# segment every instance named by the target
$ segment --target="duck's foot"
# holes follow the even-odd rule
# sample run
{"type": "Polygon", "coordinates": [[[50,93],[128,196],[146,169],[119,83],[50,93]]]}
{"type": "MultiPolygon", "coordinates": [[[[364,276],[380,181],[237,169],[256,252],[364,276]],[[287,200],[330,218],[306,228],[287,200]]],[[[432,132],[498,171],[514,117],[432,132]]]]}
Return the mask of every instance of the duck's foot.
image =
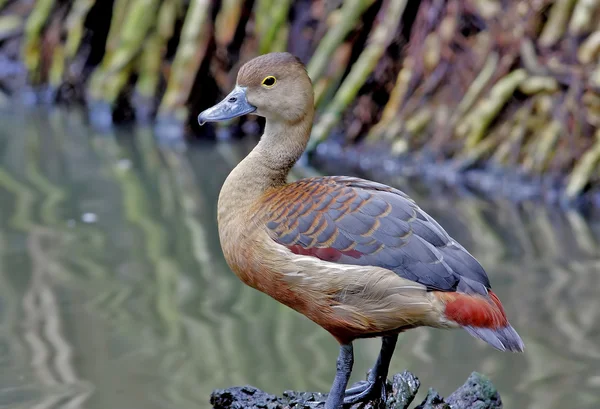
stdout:
{"type": "Polygon", "coordinates": [[[386,387],[386,383],[380,379],[375,381],[369,380],[360,381],[356,383],[350,388],[345,391],[344,404],[353,404],[362,401],[380,398],[382,402],[385,402],[387,394],[386,387]]]}
{"type": "Polygon", "coordinates": [[[357,382],[350,388],[345,391],[344,404],[353,404],[362,401],[379,398],[381,402],[385,402],[387,394],[386,393],[387,374],[391,358],[397,342],[398,334],[387,336],[382,337],[382,345],[380,353],[374,366],[369,372],[367,376],[367,380],[357,382]]]}

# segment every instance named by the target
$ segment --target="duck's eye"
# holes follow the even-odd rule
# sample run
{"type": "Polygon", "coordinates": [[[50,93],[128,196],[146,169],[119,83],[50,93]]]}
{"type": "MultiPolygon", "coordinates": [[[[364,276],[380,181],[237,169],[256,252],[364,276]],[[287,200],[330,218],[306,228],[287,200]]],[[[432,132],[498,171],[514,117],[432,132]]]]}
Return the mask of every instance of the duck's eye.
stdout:
{"type": "Polygon", "coordinates": [[[267,77],[263,79],[262,84],[264,87],[269,88],[273,87],[274,86],[276,82],[276,78],[273,76],[267,76],[267,77]]]}

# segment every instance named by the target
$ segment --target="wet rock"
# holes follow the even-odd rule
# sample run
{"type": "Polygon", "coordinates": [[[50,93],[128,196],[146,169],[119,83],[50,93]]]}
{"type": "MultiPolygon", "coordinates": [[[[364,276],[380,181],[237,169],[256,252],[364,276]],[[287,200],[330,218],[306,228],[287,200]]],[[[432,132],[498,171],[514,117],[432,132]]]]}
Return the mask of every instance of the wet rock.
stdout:
{"type": "MultiPolygon", "coordinates": [[[[281,397],[269,394],[251,386],[243,386],[214,391],[211,395],[210,401],[214,409],[319,409],[324,407],[327,394],[310,392],[285,391],[281,397]]],[[[464,384],[445,400],[439,395],[435,389],[430,388],[426,397],[415,409],[502,409],[502,402],[496,389],[488,378],[480,374],[473,372],[464,384]]],[[[388,381],[387,396],[385,405],[377,399],[352,405],[350,409],[374,409],[378,408],[395,409],[407,409],[414,399],[420,387],[420,381],[414,374],[406,371],[393,376],[391,382],[388,381]]]]}
{"type": "Polygon", "coordinates": [[[391,394],[386,403],[386,407],[390,409],[406,409],[414,399],[420,387],[420,382],[418,378],[407,370],[399,374],[396,374],[392,377],[391,394]]]}
{"type": "Polygon", "coordinates": [[[214,409],[233,409],[256,408],[278,409],[283,407],[282,401],[277,397],[250,386],[245,386],[241,387],[233,387],[223,390],[215,390],[211,395],[210,401],[214,409]]]}
{"type": "Polygon", "coordinates": [[[464,384],[446,399],[447,403],[454,409],[462,408],[479,409],[498,409],[502,408],[502,402],[498,392],[490,380],[483,375],[476,372],[473,372],[464,384]]]}
{"type": "Polygon", "coordinates": [[[426,397],[422,403],[414,409],[452,409],[444,400],[438,393],[434,388],[430,388],[426,397]]]}
{"type": "Polygon", "coordinates": [[[286,403],[284,408],[303,409],[324,408],[324,404],[327,397],[327,394],[312,392],[303,392],[287,391],[283,393],[283,397],[287,399],[286,403]]]}

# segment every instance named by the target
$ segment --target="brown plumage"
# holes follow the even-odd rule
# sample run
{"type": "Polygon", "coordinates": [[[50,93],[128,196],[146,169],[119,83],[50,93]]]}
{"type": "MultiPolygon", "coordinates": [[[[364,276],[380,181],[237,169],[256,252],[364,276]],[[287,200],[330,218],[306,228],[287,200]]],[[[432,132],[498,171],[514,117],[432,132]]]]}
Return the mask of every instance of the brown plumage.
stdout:
{"type": "Polygon", "coordinates": [[[242,281],[306,316],[331,333],[341,345],[338,372],[326,405],[328,409],[339,408],[342,402],[352,359],[352,341],[358,338],[382,336],[384,341],[379,359],[367,381],[345,392],[346,403],[364,399],[382,388],[398,333],[419,326],[446,328],[461,327],[500,350],[523,351],[523,343],[509,323],[499,298],[493,292],[483,267],[433,219],[402,191],[382,184],[358,178],[338,176],[305,179],[292,183],[285,182],[288,172],[306,148],[314,114],[312,86],[304,67],[296,58],[286,53],[274,53],[259,57],[245,64],[239,71],[236,88],[220,103],[199,115],[199,122],[223,120],[250,113],[267,117],[265,131],[258,145],[229,175],[222,188],[218,205],[219,236],[225,257],[231,268],[242,281]]]}

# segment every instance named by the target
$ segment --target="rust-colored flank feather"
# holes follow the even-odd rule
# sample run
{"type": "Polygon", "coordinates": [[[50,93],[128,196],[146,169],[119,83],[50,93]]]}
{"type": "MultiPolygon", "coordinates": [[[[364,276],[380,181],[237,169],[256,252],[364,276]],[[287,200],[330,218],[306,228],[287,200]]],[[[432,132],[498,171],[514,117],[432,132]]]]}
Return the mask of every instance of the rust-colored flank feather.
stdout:
{"type": "Polygon", "coordinates": [[[435,295],[445,302],[445,308],[444,312],[447,318],[463,326],[482,327],[493,329],[502,328],[509,324],[508,323],[504,310],[497,296],[490,290],[488,293],[489,298],[453,292],[438,293],[435,295]]]}

